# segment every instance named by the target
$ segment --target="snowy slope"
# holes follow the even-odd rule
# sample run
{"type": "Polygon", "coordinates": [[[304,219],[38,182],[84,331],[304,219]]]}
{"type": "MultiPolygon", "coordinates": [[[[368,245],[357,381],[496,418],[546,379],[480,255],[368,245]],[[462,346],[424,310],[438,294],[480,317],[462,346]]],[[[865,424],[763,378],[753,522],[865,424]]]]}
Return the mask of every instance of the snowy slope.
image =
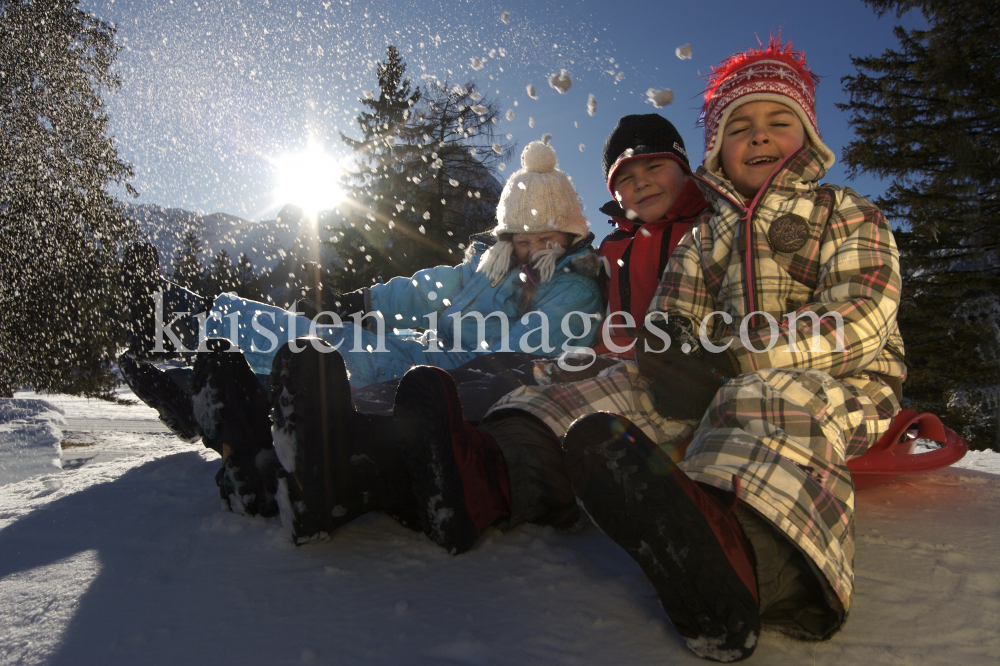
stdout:
{"type": "MultiPolygon", "coordinates": [[[[63,449],[63,472],[0,486],[0,664],[666,664],[704,664],[686,650],[673,631],[642,572],[617,546],[592,526],[572,535],[524,525],[506,535],[490,529],[474,550],[456,558],[382,515],[368,515],[341,530],[327,542],[296,548],[284,540],[276,520],[239,517],[222,510],[213,479],[219,463],[215,453],[164,434],[115,430],[155,421],[153,410],[54,396],[69,425],[100,422],[108,412],[107,429],[63,433],[75,446],[63,449]],[[53,475],[63,484],[52,492],[53,475]]],[[[959,468],[915,477],[860,492],[858,499],[857,597],[847,628],[829,643],[800,643],[766,631],[752,664],[995,664],[1000,657],[1000,573],[996,572],[1000,494],[1000,455],[975,452],[959,468]]]]}

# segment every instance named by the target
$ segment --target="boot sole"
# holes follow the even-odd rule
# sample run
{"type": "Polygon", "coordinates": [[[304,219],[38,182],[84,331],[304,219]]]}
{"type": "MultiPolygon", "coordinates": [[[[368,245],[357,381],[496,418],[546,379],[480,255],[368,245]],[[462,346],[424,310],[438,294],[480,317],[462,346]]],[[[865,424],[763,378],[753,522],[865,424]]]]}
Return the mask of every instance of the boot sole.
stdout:
{"type": "Polygon", "coordinates": [[[465,552],[475,544],[479,535],[473,522],[465,509],[465,498],[460,473],[452,448],[452,421],[457,396],[451,394],[447,383],[436,368],[421,367],[409,371],[400,382],[397,389],[393,414],[394,419],[419,422],[424,431],[425,437],[402,443],[400,449],[411,478],[421,527],[429,538],[453,555],[465,552]]]}
{"type": "Polygon", "coordinates": [[[712,529],[671,473],[674,463],[647,446],[645,436],[630,423],[624,429],[622,419],[610,414],[599,414],[577,420],[566,435],[567,468],[580,503],[598,527],[623,548],[636,560],[652,583],[671,622],[693,652],[702,657],[721,662],[739,661],[752,655],[760,634],[759,606],[729,562],[712,529]]]}
{"type": "Polygon", "coordinates": [[[267,395],[243,357],[238,353],[219,350],[199,354],[195,364],[192,404],[194,413],[203,433],[204,442],[223,456],[225,472],[235,493],[227,493],[224,486],[220,484],[220,494],[235,513],[268,517],[277,515],[278,508],[273,497],[274,487],[269,489],[258,465],[258,459],[261,453],[272,449],[270,413],[270,403],[267,395]]]}
{"type": "MultiPolygon", "coordinates": [[[[337,444],[348,436],[346,424],[353,409],[345,364],[339,352],[322,353],[309,349],[295,354],[287,343],[275,357],[271,375],[273,435],[276,452],[284,472],[279,479],[278,501],[282,524],[291,540],[298,545],[324,537],[361,514],[337,502],[336,492],[338,468],[349,461],[339,461],[337,452],[343,448],[337,444]],[[322,421],[325,405],[327,421],[325,430],[322,421]]],[[[345,471],[342,477],[346,479],[349,472],[345,471]]]]}

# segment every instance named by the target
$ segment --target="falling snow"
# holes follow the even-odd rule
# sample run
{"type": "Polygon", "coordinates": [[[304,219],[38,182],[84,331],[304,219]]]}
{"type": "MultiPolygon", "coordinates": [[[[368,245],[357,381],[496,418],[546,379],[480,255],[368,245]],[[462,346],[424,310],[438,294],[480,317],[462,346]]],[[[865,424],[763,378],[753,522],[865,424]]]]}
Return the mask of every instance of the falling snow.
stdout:
{"type": "Polygon", "coordinates": [[[685,45],[676,48],[675,51],[676,57],[682,60],[688,60],[692,58],[692,48],[690,44],[683,44],[685,45]]]}
{"type": "Polygon", "coordinates": [[[658,90],[654,88],[651,88],[646,91],[647,102],[651,103],[657,108],[661,108],[670,104],[673,100],[674,96],[673,92],[669,89],[658,90]]]}
{"type": "Polygon", "coordinates": [[[588,115],[593,116],[596,114],[597,108],[597,103],[596,98],[593,94],[589,94],[586,107],[588,115]]]}
{"type": "Polygon", "coordinates": [[[561,94],[566,93],[571,88],[572,84],[571,78],[564,69],[558,74],[554,74],[549,77],[548,82],[550,87],[556,90],[561,94]]]}

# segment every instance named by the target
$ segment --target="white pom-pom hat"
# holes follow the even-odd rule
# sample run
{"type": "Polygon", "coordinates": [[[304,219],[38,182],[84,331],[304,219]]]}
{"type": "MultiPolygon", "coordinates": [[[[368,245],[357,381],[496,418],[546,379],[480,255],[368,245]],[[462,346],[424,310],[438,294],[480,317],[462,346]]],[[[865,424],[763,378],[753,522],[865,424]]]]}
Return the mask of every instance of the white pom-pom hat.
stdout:
{"type": "Polygon", "coordinates": [[[574,242],[589,235],[589,225],[582,213],[582,207],[576,191],[567,175],[556,168],[558,163],[555,150],[551,146],[539,141],[528,143],[521,155],[522,168],[510,176],[502,191],[497,208],[498,225],[491,232],[502,239],[504,234],[529,233],[542,233],[552,231],[564,232],[574,236],[574,242]]]}
{"type": "Polygon", "coordinates": [[[478,270],[500,275],[508,271],[512,249],[509,238],[518,233],[541,233],[556,231],[572,235],[571,245],[590,235],[589,225],[582,212],[582,207],[577,193],[568,176],[557,168],[558,161],[554,148],[541,141],[533,141],[526,146],[521,155],[522,168],[511,175],[504,186],[497,208],[497,225],[491,232],[500,240],[482,259],[478,270]]]}

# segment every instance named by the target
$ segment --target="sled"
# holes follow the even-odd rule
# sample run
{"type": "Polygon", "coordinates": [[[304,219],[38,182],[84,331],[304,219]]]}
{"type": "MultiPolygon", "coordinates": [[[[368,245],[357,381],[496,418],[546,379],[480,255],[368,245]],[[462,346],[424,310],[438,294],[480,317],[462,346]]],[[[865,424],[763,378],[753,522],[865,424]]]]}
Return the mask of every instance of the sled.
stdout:
{"type": "Polygon", "coordinates": [[[851,471],[856,489],[862,489],[887,482],[902,474],[923,473],[940,469],[958,462],[968,451],[967,443],[953,431],[943,425],[938,417],[929,413],[918,414],[914,409],[904,409],[895,418],[889,430],[863,455],[848,461],[847,466],[851,471]],[[917,439],[929,439],[941,444],[941,448],[921,453],[914,453],[917,439]]]}

